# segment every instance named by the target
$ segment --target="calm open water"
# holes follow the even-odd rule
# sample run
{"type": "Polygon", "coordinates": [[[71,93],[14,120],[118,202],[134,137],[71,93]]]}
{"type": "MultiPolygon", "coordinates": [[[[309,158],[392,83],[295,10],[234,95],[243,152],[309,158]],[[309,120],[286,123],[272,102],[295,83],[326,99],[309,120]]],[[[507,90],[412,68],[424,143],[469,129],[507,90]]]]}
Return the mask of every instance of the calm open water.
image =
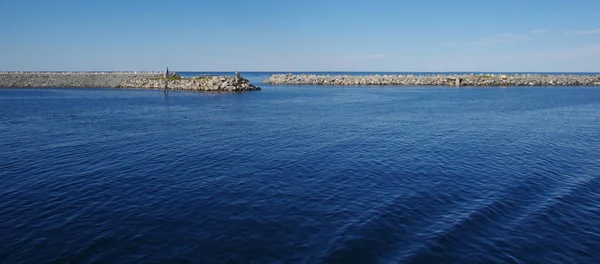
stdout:
{"type": "Polygon", "coordinates": [[[0,89],[0,263],[167,263],[597,263],[600,259],[600,88],[563,87],[557,88],[488,88],[264,86],[262,91],[234,94],[171,91],[166,98],[161,91],[113,89],[0,89]]]}

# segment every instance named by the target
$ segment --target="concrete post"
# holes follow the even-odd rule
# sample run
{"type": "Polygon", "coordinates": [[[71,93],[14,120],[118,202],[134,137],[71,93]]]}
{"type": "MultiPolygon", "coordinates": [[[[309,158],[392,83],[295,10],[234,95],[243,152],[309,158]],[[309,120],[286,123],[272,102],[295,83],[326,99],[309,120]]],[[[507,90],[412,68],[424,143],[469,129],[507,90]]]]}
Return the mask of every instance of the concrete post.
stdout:
{"type": "Polygon", "coordinates": [[[239,72],[235,72],[235,75],[237,79],[241,78],[241,74],[239,72]]]}
{"type": "Polygon", "coordinates": [[[456,77],[455,80],[455,85],[458,87],[462,86],[461,85],[461,81],[460,77],[456,77]]]}

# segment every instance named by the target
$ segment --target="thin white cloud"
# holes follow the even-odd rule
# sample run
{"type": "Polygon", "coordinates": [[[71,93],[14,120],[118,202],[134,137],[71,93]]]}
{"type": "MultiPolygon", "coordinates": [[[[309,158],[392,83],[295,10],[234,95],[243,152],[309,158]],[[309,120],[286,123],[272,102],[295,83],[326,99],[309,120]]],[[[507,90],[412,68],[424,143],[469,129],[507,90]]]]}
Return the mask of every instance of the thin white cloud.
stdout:
{"type": "Polygon", "coordinates": [[[600,29],[594,29],[592,30],[583,30],[571,31],[567,31],[567,34],[582,35],[589,35],[600,34],[600,29]]]}
{"type": "Polygon", "coordinates": [[[361,55],[353,56],[348,56],[347,59],[350,60],[367,60],[378,59],[382,59],[386,57],[386,56],[387,55],[378,53],[376,54],[361,55]]]}
{"type": "Polygon", "coordinates": [[[411,65],[408,67],[422,67],[418,70],[429,71],[479,71],[502,72],[600,72],[600,65],[597,63],[600,59],[600,44],[590,44],[561,48],[538,49],[517,51],[479,52],[474,52],[466,51],[452,54],[446,53],[417,65],[411,65]]]}
{"type": "Polygon", "coordinates": [[[471,45],[486,45],[507,44],[520,43],[518,42],[526,41],[532,39],[535,35],[539,35],[551,31],[548,29],[535,29],[529,31],[525,33],[507,33],[497,34],[486,37],[480,38],[472,41],[460,42],[443,42],[442,45],[448,46],[471,45]]]}
{"type": "Polygon", "coordinates": [[[502,33],[504,34],[499,34],[484,38],[479,39],[473,42],[473,44],[499,44],[512,43],[519,42],[525,40],[530,39],[530,36],[526,34],[502,33]]]}
{"type": "Polygon", "coordinates": [[[600,60],[600,45],[592,44],[584,45],[561,50],[541,51],[533,53],[532,54],[536,59],[559,60],[587,59],[595,58],[600,60]]]}
{"type": "Polygon", "coordinates": [[[537,29],[529,31],[529,34],[533,34],[535,35],[549,32],[551,30],[547,29],[537,29]]]}

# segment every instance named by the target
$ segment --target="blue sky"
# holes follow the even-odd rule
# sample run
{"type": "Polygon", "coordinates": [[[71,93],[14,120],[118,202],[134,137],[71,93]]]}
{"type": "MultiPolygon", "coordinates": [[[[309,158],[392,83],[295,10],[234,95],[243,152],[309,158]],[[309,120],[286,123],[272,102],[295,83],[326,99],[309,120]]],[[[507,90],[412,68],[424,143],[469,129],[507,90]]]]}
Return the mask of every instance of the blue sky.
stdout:
{"type": "Polygon", "coordinates": [[[166,65],[175,70],[186,71],[577,71],[600,72],[600,0],[507,0],[503,1],[441,0],[400,1],[308,0],[297,1],[275,0],[154,1],[94,0],[0,0],[0,23],[3,27],[0,45],[0,70],[163,70],[166,65]]]}

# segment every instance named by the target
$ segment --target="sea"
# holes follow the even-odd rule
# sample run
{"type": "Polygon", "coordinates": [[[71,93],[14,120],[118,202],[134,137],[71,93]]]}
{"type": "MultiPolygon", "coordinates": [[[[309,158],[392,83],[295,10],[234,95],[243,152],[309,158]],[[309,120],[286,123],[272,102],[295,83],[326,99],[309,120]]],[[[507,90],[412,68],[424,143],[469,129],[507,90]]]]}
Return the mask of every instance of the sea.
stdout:
{"type": "MultiPolygon", "coordinates": [[[[211,93],[130,89],[0,88],[0,264],[19,263],[551,263],[600,263],[600,87],[433,87],[260,85],[271,73],[241,73],[263,90],[243,93],[211,93]]],[[[186,72],[183,76],[234,74],[186,72]]]]}

